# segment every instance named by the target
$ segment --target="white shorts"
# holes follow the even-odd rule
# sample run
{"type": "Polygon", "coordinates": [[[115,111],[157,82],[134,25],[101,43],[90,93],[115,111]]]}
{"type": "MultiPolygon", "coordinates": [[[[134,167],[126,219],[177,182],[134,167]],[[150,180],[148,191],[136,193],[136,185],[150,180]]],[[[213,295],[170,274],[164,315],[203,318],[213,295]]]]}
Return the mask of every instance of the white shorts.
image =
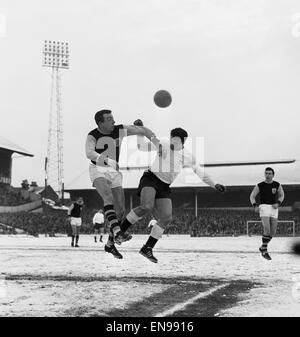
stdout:
{"type": "Polygon", "coordinates": [[[89,167],[89,170],[90,178],[93,185],[94,181],[94,180],[101,177],[106,179],[109,183],[111,188],[120,187],[122,187],[122,183],[123,177],[121,172],[115,170],[114,168],[110,167],[105,167],[97,166],[91,163],[89,167]]]}
{"type": "Polygon", "coordinates": [[[278,209],[273,208],[272,205],[266,204],[263,204],[259,205],[259,213],[260,217],[267,217],[278,218],[278,209]]]}
{"type": "Polygon", "coordinates": [[[82,219],[79,217],[80,218],[75,217],[71,217],[70,222],[71,226],[75,226],[80,227],[82,223],[82,219]]]}

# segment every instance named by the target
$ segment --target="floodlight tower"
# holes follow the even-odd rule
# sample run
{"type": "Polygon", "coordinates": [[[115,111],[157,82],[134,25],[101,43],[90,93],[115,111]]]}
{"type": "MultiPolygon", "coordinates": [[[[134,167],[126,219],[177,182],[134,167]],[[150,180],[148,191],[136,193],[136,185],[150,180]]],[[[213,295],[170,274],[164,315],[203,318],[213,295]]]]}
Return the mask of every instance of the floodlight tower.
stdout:
{"type": "Polygon", "coordinates": [[[62,108],[62,96],[61,73],[61,69],[69,69],[69,47],[67,42],[61,42],[45,40],[43,52],[43,67],[51,67],[51,86],[50,107],[48,131],[47,157],[45,159],[45,186],[50,185],[58,194],[60,198],[63,198],[63,192],[64,188],[63,183],[63,131],[62,108]]]}

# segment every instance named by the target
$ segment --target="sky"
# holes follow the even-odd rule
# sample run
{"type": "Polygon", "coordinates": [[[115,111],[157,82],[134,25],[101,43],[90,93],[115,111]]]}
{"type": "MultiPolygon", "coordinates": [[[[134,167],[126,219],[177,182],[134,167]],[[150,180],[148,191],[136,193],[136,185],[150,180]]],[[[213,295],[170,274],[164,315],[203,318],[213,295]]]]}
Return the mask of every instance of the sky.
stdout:
{"type": "Polygon", "coordinates": [[[47,151],[47,144],[51,80],[48,69],[42,67],[42,52],[44,40],[68,41],[70,49],[70,69],[62,71],[62,87],[64,138],[64,180],[66,185],[87,170],[89,163],[85,156],[85,142],[88,132],[95,128],[94,113],[103,108],[112,109],[116,123],[130,124],[138,117],[159,136],[167,136],[171,128],[184,127],[192,138],[204,137],[204,161],[211,162],[300,158],[299,107],[300,67],[300,3],[296,0],[157,0],[73,0],[25,0],[0,0],[0,135],[19,145],[34,154],[33,158],[20,157],[13,159],[12,185],[19,186],[22,180],[37,181],[40,186],[44,183],[44,161],[47,151]],[[165,89],[171,93],[173,101],[170,107],[163,109],[154,106],[153,95],[158,89],[165,89]]]}

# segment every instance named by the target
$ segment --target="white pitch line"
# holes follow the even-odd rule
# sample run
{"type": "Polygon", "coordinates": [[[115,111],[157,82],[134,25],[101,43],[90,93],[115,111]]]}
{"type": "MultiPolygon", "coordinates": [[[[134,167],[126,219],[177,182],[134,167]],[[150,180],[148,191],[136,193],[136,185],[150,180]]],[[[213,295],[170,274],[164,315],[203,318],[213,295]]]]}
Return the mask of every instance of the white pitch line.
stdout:
{"type": "Polygon", "coordinates": [[[211,295],[215,292],[223,288],[228,286],[229,285],[228,283],[226,284],[220,285],[213,288],[205,292],[201,292],[201,293],[182,303],[179,303],[174,306],[174,307],[156,315],[154,316],[157,317],[163,317],[172,315],[177,311],[183,310],[185,307],[191,304],[192,304],[199,299],[207,297],[211,295]]]}

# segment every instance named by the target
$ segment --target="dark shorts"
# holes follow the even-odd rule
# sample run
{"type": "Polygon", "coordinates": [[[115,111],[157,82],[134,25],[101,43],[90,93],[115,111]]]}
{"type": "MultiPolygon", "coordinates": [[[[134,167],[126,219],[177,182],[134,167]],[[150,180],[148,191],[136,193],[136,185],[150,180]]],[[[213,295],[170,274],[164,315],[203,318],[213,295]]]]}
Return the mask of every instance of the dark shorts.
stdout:
{"type": "Polygon", "coordinates": [[[104,223],[100,224],[101,223],[95,223],[93,227],[94,230],[99,230],[99,229],[104,227],[104,223]]]}
{"type": "Polygon", "coordinates": [[[140,197],[142,189],[145,187],[151,187],[155,189],[156,191],[155,199],[167,198],[170,199],[171,197],[171,191],[169,185],[160,180],[155,174],[150,171],[145,171],[143,175],[140,180],[139,186],[138,187],[138,191],[137,195],[140,197]]]}

